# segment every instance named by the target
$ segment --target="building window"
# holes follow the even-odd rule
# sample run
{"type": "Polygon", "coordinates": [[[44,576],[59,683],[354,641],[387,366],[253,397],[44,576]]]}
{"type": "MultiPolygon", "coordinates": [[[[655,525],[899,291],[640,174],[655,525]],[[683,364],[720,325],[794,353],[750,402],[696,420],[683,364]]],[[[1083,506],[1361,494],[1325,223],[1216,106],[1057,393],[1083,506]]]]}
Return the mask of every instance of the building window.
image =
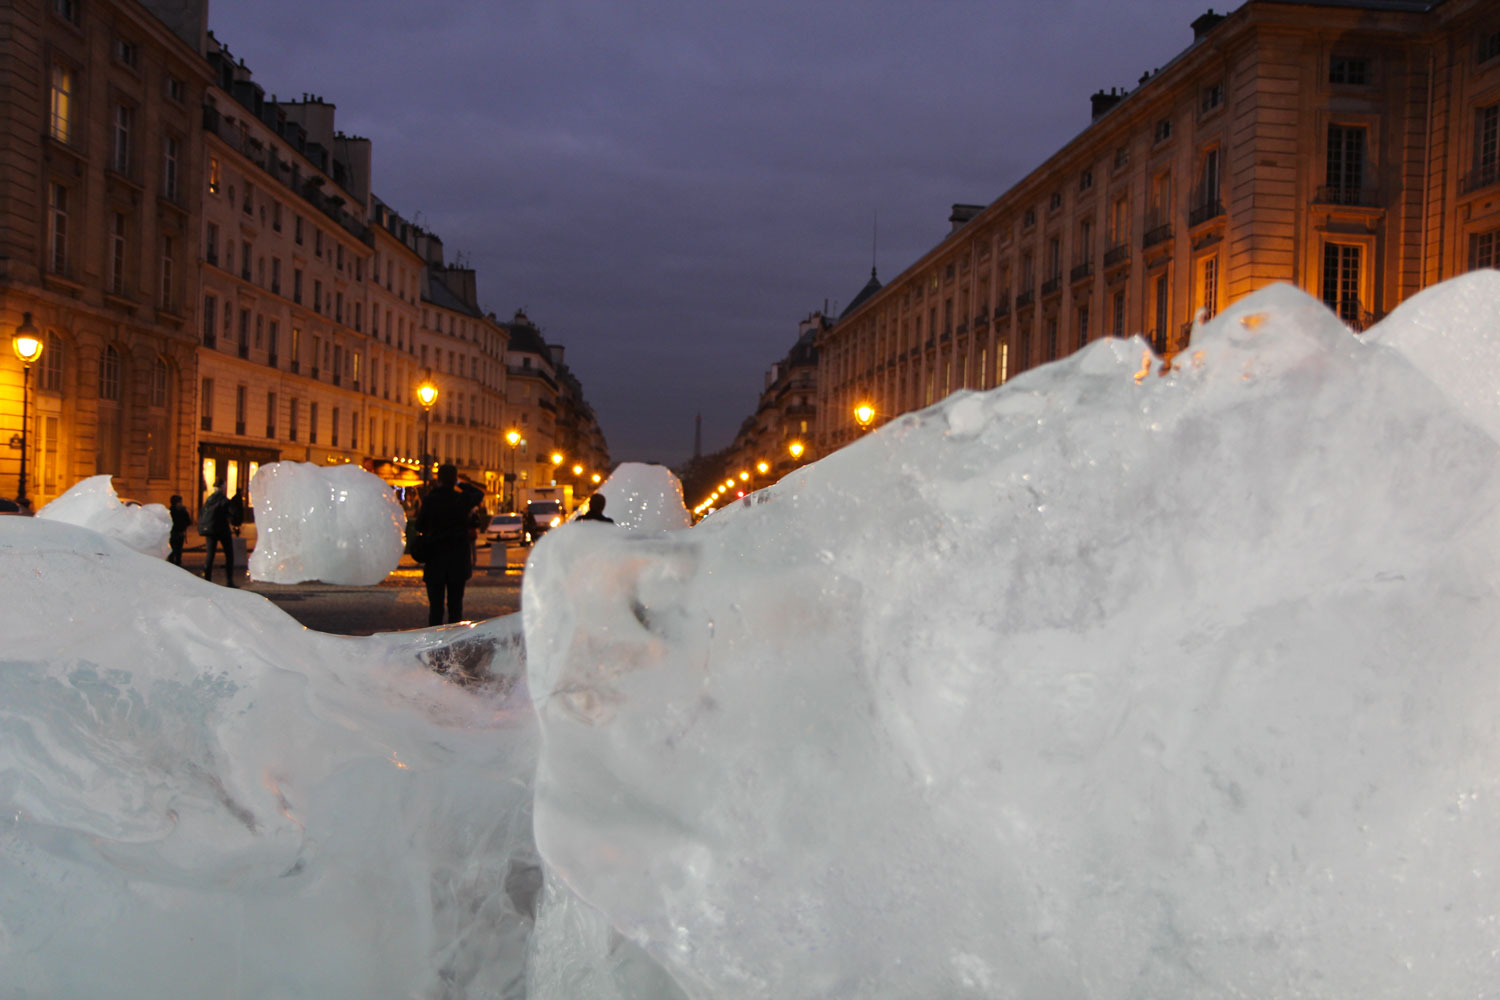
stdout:
{"type": "Polygon", "coordinates": [[[166,93],[168,98],[173,101],[179,103],[183,103],[185,99],[185,86],[182,80],[176,77],[168,76],[166,82],[166,93]]]}
{"type": "Polygon", "coordinates": [[[235,434],[241,436],[245,435],[246,431],[247,387],[242,384],[236,386],[235,403],[235,434]]]}
{"type": "Polygon", "coordinates": [[[1080,174],[1079,185],[1079,191],[1083,192],[1091,189],[1093,185],[1093,175],[1092,170],[1085,170],[1080,174]]]}
{"type": "Polygon", "coordinates": [[[1115,291],[1112,300],[1112,335],[1122,339],[1125,335],[1125,291],[1115,291]]]}
{"type": "Polygon", "coordinates": [[[44,391],[60,393],[62,389],[62,382],[64,343],[61,337],[50,331],[46,337],[46,348],[41,359],[40,389],[44,391]]]}
{"type": "Polygon", "coordinates": [[[1324,248],[1322,300],[1345,322],[1362,329],[1362,308],[1360,300],[1361,265],[1361,246],[1327,243],[1324,248]]]}
{"type": "Polygon", "coordinates": [[[108,345],[101,356],[98,384],[98,394],[100,399],[110,401],[120,401],[121,370],[120,357],[113,345],[108,345]]]}
{"type": "Polygon", "coordinates": [[[1155,277],[1154,284],[1155,313],[1152,335],[1153,347],[1158,355],[1165,355],[1168,351],[1167,333],[1168,329],[1170,300],[1169,296],[1170,288],[1167,274],[1163,272],[1155,277]]]}
{"type": "Polygon", "coordinates": [[[279,323],[275,320],[268,321],[267,337],[268,365],[277,368],[279,351],[279,323]]]}
{"type": "Polygon", "coordinates": [[[107,290],[112,294],[122,297],[125,293],[126,229],[126,218],[124,214],[116,212],[111,214],[109,242],[109,262],[107,272],[107,290]]]}
{"type": "Polygon", "coordinates": [[[111,128],[112,146],[110,165],[115,172],[129,175],[132,135],[134,120],[134,109],[124,104],[116,104],[113,111],[111,128]]]}
{"type": "Polygon", "coordinates": [[[1161,119],[1156,123],[1153,133],[1153,143],[1161,143],[1170,139],[1172,135],[1172,123],[1171,119],[1161,119]]]}
{"type": "Polygon", "coordinates": [[[1367,85],[1371,78],[1370,59],[1362,57],[1349,57],[1335,56],[1330,60],[1329,77],[1329,84],[1360,86],[1367,85]]]}
{"type": "Polygon", "coordinates": [[[219,260],[218,246],[219,242],[219,229],[216,223],[207,222],[205,233],[205,261],[217,267],[219,260]]]}
{"type": "Polygon", "coordinates": [[[202,332],[202,341],[205,347],[216,347],[216,322],[217,300],[214,295],[206,294],[203,301],[202,332]]]}
{"type": "Polygon", "coordinates": [[[1077,319],[1077,345],[1080,350],[1087,345],[1089,341],[1090,307],[1085,303],[1078,306],[1076,313],[1077,319]]]}
{"type": "Polygon", "coordinates": [[[80,24],[80,15],[79,0],[52,0],[52,9],[55,14],[65,20],[75,25],[80,24]]]}
{"type": "Polygon", "coordinates": [[[1200,308],[1202,319],[1205,323],[1217,314],[1217,298],[1218,294],[1217,267],[1218,260],[1217,256],[1210,256],[1203,258],[1200,267],[1200,308]]]}
{"type": "Polygon", "coordinates": [[[153,363],[150,387],[150,406],[159,408],[166,406],[169,380],[169,372],[168,367],[164,359],[157,357],[153,363]]]}
{"type": "Polygon", "coordinates": [[[1220,82],[1204,87],[1200,96],[1200,113],[1205,114],[1221,107],[1224,101],[1224,84],[1220,82]]]}
{"type": "Polygon", "coordinates": [[[266,438],[275,440],[276,434],[277,393],[268,391],[266,398],[266,438]]]}
{"type": "Polygon", "coordinates": [[[309,430],[309,443],[316,444],[318,440],[318,414],[319,404],[313,401],[310,405],[309,430]]]}
{"type": "Polygon", "coordinates": [[[1476,61],[1481,64],[1500,55],[1500,29],[1480,36],[1476,45],[1476,61]]]}
{"type": "Polygon", "coordinates": [[[180,141],[174,136],[168,135],[163,137],[163,158],[162,193],[165,198],[175,202],[178,198],[178,171],[180,152],[180,141]]]}
{"type": "Polygon", "coordinates": [[[167,236],[162,239],[160,304],[162,309],[167,312],[172,312],[175,302],[174,288],[175,274],[175,249],[173,237],[167,236]]]}
{"type": "Polygon", "coordinates": [[[1049,211],[1056,211],[1062,208],[1063,198],[1061,192],[1054,192],[1050,195],[1049,202],[1049,211]]]}
{"type": "Polygon", "coordinates": [[[1493,104],[1486,107],[1477,108],[1475,113],[1474,166],[1473,176],[1465,186],[1465,194],[1500,181],[1500,104],[1493,104]]]}
{"type": "Polygon", "coordinates": [[[212,421],[214,380],[210,378],[202,378],[200,384],[200,430],[205,431],[211,431],[213,426],[212,421]]]}
{"type": "Polygon", "coordinates": [[[251,311],[247,308],[242,308],[239,312],[238,338],[237,345],[239,358],[249,358],[249,336],[251,311]]]}
{"type": "Polygon", "coordinates": [[[253,215],[254,192],[254,185],[247,181],[245,185],[242,203],[242,213],[249,215],[253,215]]]}
{"type": "Polygon", "coordinates": [[[271,291],[275,294],[280,294],[281,290],[281,268],[280,259],[273,257],[271,261],[271,291]]]}
{"type": "Polygon", "coordinates": [[[1023,228],[1028,228],[1035,225],[1036,219],[1036,212],[1035,208],[1028,208],[1023,215],[1023,228]]]}
{"type": "Polygon", "coordinates": [[[68,258],[68,189],[60,184],[52,182],[49,187],[48,263],[50,271],[60,274],[66,273],[68,258]]]}
{"type": "Polygon", "coordinates": [[[243,281],[251,281],[252,255],[252,245],[248,242],[242,241],[241,246],[241,261],[240,274],[243,281]]]}
{"type": "Polygon", "coordinates": [[[293,301],[298,304],[302,304],[303,292],[303,271],[300,269],[294,269],[293,276],[293,301]]]}
{"type": "Polygon", "coordinates": [[[289,440],[293,442],[298,441],[299,431],[299,400],[294,397],[289,399],[289,419],[288,430],[289,440]]]}
{"type": "Polygon", "coordinates": [[[221,185],[221,172],[219,160],[215,157],[210,157],[208,165],[208,189],[211,194],[215,194],[219,193],[221,185]]]}
{"type": "Polygon", "coordinates": [[[1469,266],[1472,271],[1482,268],[1497,268],[1500,264],[1500,228],[1483,233],[1477,233],[1470,236],[1469,266]]]}
{"type": "Polygon", "coordinates": [[[312,307],[315,312],[322,314],[322,286],[320,280],[315,279],[313,283],[313,300],[312,307]]]}
{"type": "Polygon", "coordinates": [[[112,56],[117,62],[132,68],[138,68],[140,52],[138,44],[117,37],[113,42],[112,49],[112,56]]]}
{"type": "Polygon", "coordinates": [[[73,138],[73,99],[76,83],[74,73],[69,69],[54,64],[52,71],[50,98],[50,129],[52,137],[61,143],[71,143],[73,138]]]}
{"type": "Polygon", "coordinates": [[[303,218],[299,215],[295,215],[294,220],[294,239],[296,244],[302,245],[304,241],[303,228],[303,218]]]}
{"type": "Polygon", "coordinates": [[[1128,166],[1130,161],[1128,146],[1120,146],[1116,148],[1113,157],[1113,169],[1117,171],[1121,170],[1128,166]]]}
{"type": "Polygon", "coordinates": [[[1336,204],[1361,204],[1366,128],[1359,126],[1329,125],[1327,134],[1326,187],[1327,199],[1336,204]]]}

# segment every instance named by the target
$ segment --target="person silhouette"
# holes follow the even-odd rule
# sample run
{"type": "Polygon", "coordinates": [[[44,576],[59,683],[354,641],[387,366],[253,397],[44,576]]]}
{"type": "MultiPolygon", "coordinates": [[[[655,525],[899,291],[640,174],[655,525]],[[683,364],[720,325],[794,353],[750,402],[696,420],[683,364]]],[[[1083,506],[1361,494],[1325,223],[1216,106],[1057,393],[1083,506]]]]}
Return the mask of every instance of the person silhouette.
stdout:
{"type": "Polygon", "coordinates": [[[595,493],[589,498],[587,510],[577,518],[581,521],[587,520],[614,523],[613,519],[605,515],[606,497],[601,493],[595,493]]]}

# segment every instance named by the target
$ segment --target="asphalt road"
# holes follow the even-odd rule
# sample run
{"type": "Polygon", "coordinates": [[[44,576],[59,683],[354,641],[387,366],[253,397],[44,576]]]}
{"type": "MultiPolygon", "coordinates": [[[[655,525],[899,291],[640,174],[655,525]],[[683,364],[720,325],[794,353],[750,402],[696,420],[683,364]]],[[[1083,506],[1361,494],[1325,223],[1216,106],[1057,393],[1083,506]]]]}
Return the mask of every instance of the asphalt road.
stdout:
{"type": "MultiPolygon", "coordinates": [[[[314,582],[285,585],[248,580],[245,566],[237,566],[236,585],[267,598],[304,626],[321,632],[343,635],[367,635],[372,633],[427,627],[428,605],[420,567],[404,555],[400,566],[376,586],[345,586],[314,582]]],[[[519,612],[522,571],[529,549],[517,546],[506,549],[504,566],[496,558],[501,548],[480,547],[475,572],[466,589],[464,605],[465,618],[478,620],[519,612]]],[[[184,569],[202,575],[204,552],[201,544],[184,552],[184,569]]],[[[213,581],[222,586],[225,580],[221,557],[215,563],[213,581]]]]}

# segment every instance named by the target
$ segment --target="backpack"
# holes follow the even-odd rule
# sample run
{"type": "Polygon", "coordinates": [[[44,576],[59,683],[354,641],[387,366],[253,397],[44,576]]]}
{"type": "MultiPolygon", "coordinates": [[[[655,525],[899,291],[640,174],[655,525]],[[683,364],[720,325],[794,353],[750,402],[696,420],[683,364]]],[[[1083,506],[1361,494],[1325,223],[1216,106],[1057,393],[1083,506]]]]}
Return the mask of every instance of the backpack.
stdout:
{"type": "Polygon", "coordinates": [[[206,537],[212,534],[215,516],[219,508],[226,502],[226,498],[220,493],[213,493],[206,500],[200,510],[197,525],[197,530],[200,536],[206,537]]]}

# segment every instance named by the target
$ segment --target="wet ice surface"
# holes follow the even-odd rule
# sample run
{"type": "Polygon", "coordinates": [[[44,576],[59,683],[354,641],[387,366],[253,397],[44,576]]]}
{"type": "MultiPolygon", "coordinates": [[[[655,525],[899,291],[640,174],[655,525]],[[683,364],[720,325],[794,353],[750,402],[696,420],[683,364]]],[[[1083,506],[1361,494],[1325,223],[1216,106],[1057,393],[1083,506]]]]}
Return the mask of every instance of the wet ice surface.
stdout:
{"type": "Polygon", "coordinates": [[[166,507],[160,504],[126,505],[118,498],[110,475],[97,475],[81,481],[37,511],[37,517],[85,527],[110,537],[139,552],[165,559],[170,551],[171,516],[166,507]]]}
{"type": "Polygon", "coordinates": [[[1441,286],[1357,339],[1302,293],[1274,287],[1228,309],[1160,376],[1140,341],[1105,341],[985,394],[962,394],[891,424],[688,531],[635,531],[573,523],[546,535],[530,555],[520,617],[352,640],[306,632],[257,595],[216,588],[82,528],[0,517],[0,967],[12,995],[299,997],[1474,997],[1496,983],[1500,746],[1497,603],[1500,276],[1487,271],[1441,286]]]}
{"type": "Polygon", "coordinates": [[[631,531],[648,532],[683,529],[691,526],[691,518],[685,507],[681,483],[673,473],[664,466],[631,462],[624,462],[619,464],[597,491],[605,496],[607,503],[605,513],[619,526],[631,531]]]}
{"type": "Polygon", "coordinates": [[[260,467],[251,485],[257,528],[256,545],[247,562],[252,579],[273,583],[292,584],[312,580],[345,585],[375,585],[397,567],[404,549],[405,514],[389,485],[373,474],[353,464],[325,467],[309,463],[275,462],[260,467]]]}

